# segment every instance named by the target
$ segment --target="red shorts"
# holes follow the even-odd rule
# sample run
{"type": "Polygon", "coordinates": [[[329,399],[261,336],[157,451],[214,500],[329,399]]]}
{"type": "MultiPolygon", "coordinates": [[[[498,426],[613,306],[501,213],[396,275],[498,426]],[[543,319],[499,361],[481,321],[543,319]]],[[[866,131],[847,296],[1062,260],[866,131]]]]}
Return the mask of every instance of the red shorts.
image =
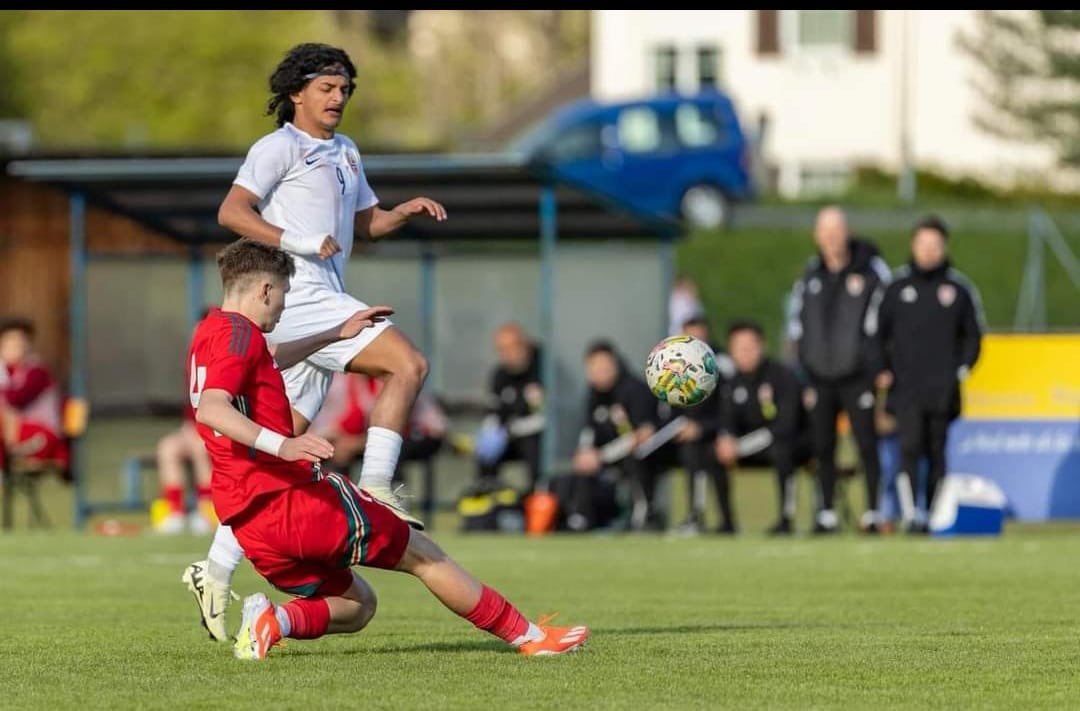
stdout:
{"type": "Polygon", "coordinates": [[[341,595],[351,586],[353,579],[350,566],[357,565],[394,570],[404,554],[410,538],[410,527],[390,509],[338,474],[327,474],[323,479],[288,489],[263,500],[255,512],[232,522],[234,534],[257,571],[273,585],[284,592],[301,597],[341,595]]]}
{"type": "Polygon", "coordinates": [[[56,433],[45,426],[35,422],[23,420],[19,424],[16,441],[8,454],[35,461],[55,463],[67,468],[69,461],[69,454],[66,442],[56,433]]]}

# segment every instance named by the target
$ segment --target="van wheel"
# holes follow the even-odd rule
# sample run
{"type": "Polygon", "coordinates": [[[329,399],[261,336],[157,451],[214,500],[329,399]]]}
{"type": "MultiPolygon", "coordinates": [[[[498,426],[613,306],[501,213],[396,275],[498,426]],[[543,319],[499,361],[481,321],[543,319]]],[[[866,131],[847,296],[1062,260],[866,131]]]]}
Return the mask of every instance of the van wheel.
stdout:
{"type": "Polygon", "coordinates": [[[688,188],[681,198],[680,207],[681,217],[692,227],[698,229],[715,229],[725,227],[729,224],[731,215],[731,202],[724,193],[713,185],[705,184],[698,184],[688,188]]]}

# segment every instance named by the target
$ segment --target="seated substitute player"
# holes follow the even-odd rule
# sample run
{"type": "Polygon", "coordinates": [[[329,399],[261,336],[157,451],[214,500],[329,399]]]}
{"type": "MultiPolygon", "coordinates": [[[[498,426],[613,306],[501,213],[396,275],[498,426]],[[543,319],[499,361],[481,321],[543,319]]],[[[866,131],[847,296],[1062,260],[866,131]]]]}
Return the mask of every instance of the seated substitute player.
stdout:
{"type": "Polygon", "coordinates": [[[706,502],[706,479],[711,478],[714,485],[721,522],[716,532],[722,534],[735,534],[737,529],[731,502],[730,482],[727,470],[716,457],[714,444],[719,425],[719,400],[724,384],[734,376],[734,366],[730,358],[712,342],[709,323],[703,316],[695,316],[682,324],[682,332],[709,344],[714,349],[719,380],[718,386],[703,403],[680,411],[686,422],[674,439],[679,462],[687,472],[690,512],[687,519],[678,529],[682,534],[697,534],[704,526],[706,502]]]}
{"type": "Polygon", "coordinates": [[[69,462],[68,446],[62,436],[60,390],[48,367],[33,352],[34,323],[28,319],[13,318],[0,323],[0,468],[8,466],[6,459],[16,457],[38,464],[57,466],[66,476],[69,462]]]}
{"type": "Polygon", "coordinates": [[[794,479],[795,466],[805,465],[810,459],[810,446],[806,414],[802,404],[800,384],[793,371],[766,357],[764,333],[759,324],[748,321],[732,323],[728,332],[728,352],[735,365],[735,376],[723,385],[720,401],[720,434],[716,441],[716,454],[723,466],[731,468],[739,464],[774,467],[777,474],[780,509],[778,522],[769,530],[774,535],[791,535],[796,505],[794,479]]]}
{"type": "Polygon", "coordinates": [[[534,489],[539,478],[540,466],[541,440],[545,424],[544,397],[540,368],[541,350],[530,340],[522,327],[515,323],[505,323],[495,331],[494,340],[499,362],[493,373],[490,386],[491,406],[477,436],[476,452],[480,481],[494,485],[501,465],[510,461],[524,461],[528,469],[530,491],[534,489]]]}
{"type": "Polygon", "coordinates": [[[156,458],[162,495],[168,506],[169,513],[153,527],[156,533],[171,535],[182,533],[186,528],[196,535],[206,535],[212,531],[216,520],[212,505],[210,485],[211,479],[211,466],[205,448],[196,428],[194,414],[189,403],[185,403],[182,422],[179,428],[163,436],[158,442],[156,449],[156,458]],[[188,513],[185,494],[186,468],[189,462],[194,475],[197,501],[195,510],[188,513]]]}
{"type": "Polygon", "coordinates": [[[213,462],[213,498],[220,519],[230,526],[256,570],[275,586],[297,598],[277,607],[261,592],[246,598],[234,653],[240,659],[261,659],[284,637],[311,639],[328,634],[360,631],[373,618],[377,601],[373,589],[349,568],[358,564],[414,574],[449,609],[529,655],[561,654],[581,647],[590,633],[584,626],[558,628],[531,623],[498,593],[474,579],[424,534],[409,527],[395,512],[338,474],[323,474],[319,462],[334,455],[331,443],[310,433],[291,438],[292,417],[282,376],[275,364],[285,368],[331,342],[350,338],[392,312],[387,306],[358,311],[338,327],[269,349],[263,334],[272,330],[281,315],[294,267],[290,256],[276,247],[241,239],[218,255],[225,300],[198,328],[191,347],[191,394],[199,429],[213,462]]]}
{"type": "Polygon", "coordinates": [[[588,347],[585,358],[586,380],[589,389],[585,424],[572,463],[574,475],[562,482],[570,491],[559,493],[566,515],[567,526],[573,530],[587,530],[597,523],[596,492],[601,489],[599,478],[613,471],[618,471],[631,487],[632,503],[630,526],[634,530],[663,527],[654,509],[656,481],[660,472],[673,457],[671,447],[661,447],[644,459],[635,456],[635,449],[650,439],[660,423],[659,405],[646,384],[629,370],[613,345],[606,341],[597,341],[588,347]]]}

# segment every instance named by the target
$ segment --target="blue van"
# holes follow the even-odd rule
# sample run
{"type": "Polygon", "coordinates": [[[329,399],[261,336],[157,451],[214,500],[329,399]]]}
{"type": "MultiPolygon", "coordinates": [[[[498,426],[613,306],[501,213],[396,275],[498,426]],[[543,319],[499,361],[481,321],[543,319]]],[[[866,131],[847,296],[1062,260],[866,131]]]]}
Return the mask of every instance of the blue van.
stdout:
{"type": "Polygon", "coordinates": [[[710,92],[692,96],[666,95],[638,101],[606,104],[584,99],[556,111],[541,125],[511,147],[512,151],[551,166],[559,176],[642,211],[682,219],[696,227],[714,228],[728,223],[732,202],[750,199],[753,195],[748,146],[730,98],[721,93],[710,92]]]}

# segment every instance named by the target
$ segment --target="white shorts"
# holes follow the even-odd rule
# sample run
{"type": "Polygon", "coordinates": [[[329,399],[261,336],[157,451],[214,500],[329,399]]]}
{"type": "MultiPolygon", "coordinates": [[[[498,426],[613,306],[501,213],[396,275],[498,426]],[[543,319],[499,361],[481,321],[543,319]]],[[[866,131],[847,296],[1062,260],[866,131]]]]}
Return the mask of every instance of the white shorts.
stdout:
{"type": "MultiPolygon", "coordinates": [[[[362,331],[355,337],[330,344],[282,373],[290,404],[310,422],[318,412],[326,396],[333,373],[344,371],[348,363],[392,323],[388,319],[362,331]]],[[[337,326],[355,313],[370,306],[347,294],[323,289],[306,291],[302,287],[295,292],[290,291],[286,298],[286,307],[275,329],[267,338],[270,343],[285,343],[316,334],[337,326]]]]}

